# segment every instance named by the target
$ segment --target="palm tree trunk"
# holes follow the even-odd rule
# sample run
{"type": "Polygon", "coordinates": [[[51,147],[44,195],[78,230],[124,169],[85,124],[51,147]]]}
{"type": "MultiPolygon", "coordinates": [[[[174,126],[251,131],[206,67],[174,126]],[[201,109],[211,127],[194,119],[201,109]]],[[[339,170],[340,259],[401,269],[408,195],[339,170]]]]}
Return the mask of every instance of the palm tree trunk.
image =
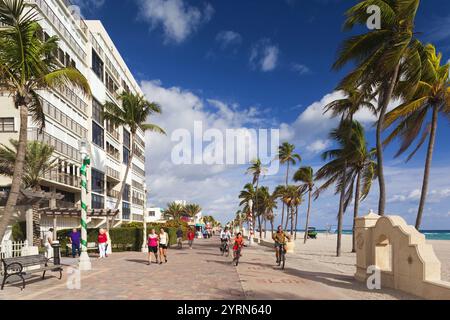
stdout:
{"type": "Polygon", "coordinates": [[[437,128],[438,120],[438,112],[439,110],[437,106],[434,106],[433,109],[432,123],[427,154],[424,172],[423,182],[420,202],[419,204],[419,208],[416,220],[416,224],[415,226],[418,231],[420,229],[425,204],[428,191],[429,181],[429,177],[432,161],[435,143],[436,132],[437,128]]]}
{"type": "Polygon", "coordinates": [[[338,224],[337,245],[337,249],[336,253],[337,257],[341,257],[341,243],[342,239],[343,219],[344,210],[345,192],[345,183],[347,176],[347,165],[345,162],[343,170],[343,177],[342,177],[344,184],[341,190],[339,206],[338,219],[338,224]]]}
{"type": "Polygon", "coordinates": [[[18,198],[20,190],[23,171],[25,160],[27,141],[28,117],[28,108],[25,104],[19,107],[20,115],[19,144],[18,142],[17,156],[15,161],[14,172],[11,185],[11,189],[9,193],[8,199],[4,209],[3,215],[0,224],[0,243],[13,216],[15,208],[18,198]]]}
{"type": "Polygon", "coordinates": [[[378,164],[377,168],[378,172],[379,189],[379,198],[378,215],[384,216],[385,212],[386,196],[386,190],[384,172],[383,144],[382,137],[382,132],[384,124],[385,116],[389,102],[390,102],[398,77],[400,66],[400,62],[396,67],[392,76],[388,84],[387,91],[383,93],[383,97],[380,101],[379,108],[378,106],[379,114],[379,120],[377,124],[376,135],[377,160],[378,164]]]}
{"type": "MultiPolygon", "coordinates": [[[[131,136],[131,150],[126,169],[124,177],[122,183],[118,199],[115,206],[115,210],[119,209],[123,197],[123,193],[125,189],[127,178],[132,165],[132,161],[134,157],[135,148],[134,146],[136,133],[132,133],[131,136]]],[[[110,223],[111,229],[114,225],[115,221],[115,217],[114,215],[111,219],[111,225],[110,223]]]]}
{"type": "Polygon", "coordinates": [[[355,195],[354,212],[353,222],[352,235],[352,253],[356,252],[356,219],[358,216],[359,212],[360,196],[360,192],[361,174],[362,173],[358,172],[357,178],[355,195]]]}
{"type": "Polygon", "coordinates": [[[298,239],[297,238],[297,231],[298,227],[297,229],[298,223],[298,205],[296,208],[295,216],[295,220],[294,233],[295,231],[294,240],[298,239]]]}
{"type": "Polygon", "coordinates": [[[294,220],[295,210],[294,206],[292,206],[291,211],[290,218],[291,216],[290,220],[291,222],[290,231],[290,235],[293,236],[294,226],[294,220]]]}
{"type": "Polygon", "coordinates": [[[286,204],[286,219],[285,223],[284,230],[287,230],[290,217],[290,206],[287,206],[286,204]]]}
{"type": "Polygon", "coordinates": [[[38,211],[40,206],[38,201],[32,205],[32,216],[33,236],[33,246],[37,247],[41,247],[40,232],[40,215],[38,211]]]}
{"type": "Polygon", "coordinates": [[[306,221],[305,230],[304,239],[304,243],[306,244],[308,236],[308,230],[309,224],[310,212],[311,204],[312,190],[309,190],[308,197],[308,205],[306,221]]]}
{"type": "MultiPolygon", "coordinates": [[[[282,200],[282,217],[281,224],[283,227],[284,222],[285,212],[285,204],[282,200]]],[[[289,160],[287,163],[286,178],[285,186],[287,187],[289,178],[289,164],[290,166],[289,160]]],[[[286,215],[286,225],[287,227],[288,214],[287,212],[286,215]]]]}

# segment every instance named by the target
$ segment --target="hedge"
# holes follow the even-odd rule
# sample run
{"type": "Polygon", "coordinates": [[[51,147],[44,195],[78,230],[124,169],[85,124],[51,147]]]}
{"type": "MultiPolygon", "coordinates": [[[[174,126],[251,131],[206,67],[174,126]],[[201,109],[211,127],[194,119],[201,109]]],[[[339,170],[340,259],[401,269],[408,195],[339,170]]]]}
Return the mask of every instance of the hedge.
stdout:
{"type": "MultiPolygon", "coordinates": [[[[130,226],[129,225],[118,228],[111,229],[109,233],[112,240],[112,249],[114,252],[133,251],[140,251],[142,246],[143,236],[143,227],[130,226]]],[[[62,248],[65,248],[68,242],[68,237],[72,229],[58,230],[58,238],[60,241],[62,248]]],[[[169,235],[169,245],[175,245],[177,240],[176,232],[179,228],[170,227],[166,227],[162,226],[169,235]]],[[[99,229],[88,229],[88,242],[97,242],[97,240],[99,229]]],[[[162,225],[153,225],[149,224],[147,231],[154,227],[155,231],[160,229],[162,225]]],[[[187,235],[184,231],[184,237],[187,235]]]]}

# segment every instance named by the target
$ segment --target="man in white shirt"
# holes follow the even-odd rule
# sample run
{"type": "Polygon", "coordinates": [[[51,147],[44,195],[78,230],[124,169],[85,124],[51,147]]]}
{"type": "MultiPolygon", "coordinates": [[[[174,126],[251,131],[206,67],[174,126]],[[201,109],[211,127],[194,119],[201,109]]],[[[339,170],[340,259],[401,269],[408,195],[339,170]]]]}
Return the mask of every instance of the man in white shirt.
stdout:
{"type": "Polygon", "coordinates": [[[225,229],[221,231],[220,236],[221,244],[220,249],[221,253],[226,247],[225,245],[227,242],[228,244],[231,239],[231,234],[227,227],[225,229]]]}
{"type": "Polygon", "coordinates": [[[53,233],[54,229],[52,228],[50,228],[45,234],[44,242],[46,250],[46,254],[47,258],[52,258],[53,256],[53,246],[52,248],[53,240],[53,233]]]}

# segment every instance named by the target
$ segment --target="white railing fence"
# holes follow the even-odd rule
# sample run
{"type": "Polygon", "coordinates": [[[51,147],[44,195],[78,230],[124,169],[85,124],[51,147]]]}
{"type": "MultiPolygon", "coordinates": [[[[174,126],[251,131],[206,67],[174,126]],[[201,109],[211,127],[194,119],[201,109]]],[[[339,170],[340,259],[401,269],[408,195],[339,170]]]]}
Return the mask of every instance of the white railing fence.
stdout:
{"type": "Polygon", "coordinates": [[[23,241],[15,242],[8,240],[7,241],[3,241],[0,245],[0,258],[9,258],[21,256],[21,252],[23,247],[28,246],[28,241],[23,241]]]}

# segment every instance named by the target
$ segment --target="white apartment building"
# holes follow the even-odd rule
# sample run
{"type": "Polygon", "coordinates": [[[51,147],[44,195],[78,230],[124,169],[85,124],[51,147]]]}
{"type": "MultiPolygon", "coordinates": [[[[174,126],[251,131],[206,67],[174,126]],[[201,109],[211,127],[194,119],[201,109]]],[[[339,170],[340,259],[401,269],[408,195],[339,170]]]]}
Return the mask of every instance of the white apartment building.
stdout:
{"type": "Polygon", "coordinates": [[[147,223],[151,223],[163,220],[162,209],[158,207],[153,207],[155,208],[147,208],[147,214],[146,221],[147,223]]]}
{"type": "MultiPolygon", "coordinates": [[[[64,194],[65,198],[57,203],[57,206],[66,208],[75,207],[80,204],[80,178],[81,156],[78,145],[79,139],[87,139],[91,145],[91,168],[89,178],[89,202],[92,209],[114,208],[119,193],[131,150],[130,133],[125,127],[115,128],[101,118],[102,103],[110,101],[120,105],[117,96],[124,90],[142,94],[138,84],[100,21],[85,21],[72,14],[73,9],[69,0],[27,0],[36,5],[41,17],[39,22],[43,29],[43,38],[55,35],[59,37],[59,48],[55,53],[62,66],[74,66],[88,79],[92,92],[92,98],[86,97],[75,89],[64,86],[51,91],[40,92],[46,118],[46,129],[41,133],[29,117],[28,139],[46,142],[55,147],[55,155],[59,160],[59,167],[45,177],[41,187],[46,191],[54,191],[64,194]]],[[[138,132],[136,144],[138,151],[134,156],[120,209],[120,214],[116,218],[116,227],[124,222],[143,221],[145,202],[145,138],[143,132],[138,132]]],[[[8,95],[0,92],[0,143],[9,144],[9,138],[18,139],[19,121],[19,114],[8,95]]],[[[63,218],[58,220],[58,228],[67,228],[78,226],[79,218],[63,218]]],[[[89,227],[100,227],[106,222],[101,218],[93,218],[89,223],[89,227]]],[[[46,229],[53,225],[53,220],[42,217],[42,228],[46,229]]],[[[0,186],[7,188],[11,181],[5,177],[0,177],[0,186]]]]}

